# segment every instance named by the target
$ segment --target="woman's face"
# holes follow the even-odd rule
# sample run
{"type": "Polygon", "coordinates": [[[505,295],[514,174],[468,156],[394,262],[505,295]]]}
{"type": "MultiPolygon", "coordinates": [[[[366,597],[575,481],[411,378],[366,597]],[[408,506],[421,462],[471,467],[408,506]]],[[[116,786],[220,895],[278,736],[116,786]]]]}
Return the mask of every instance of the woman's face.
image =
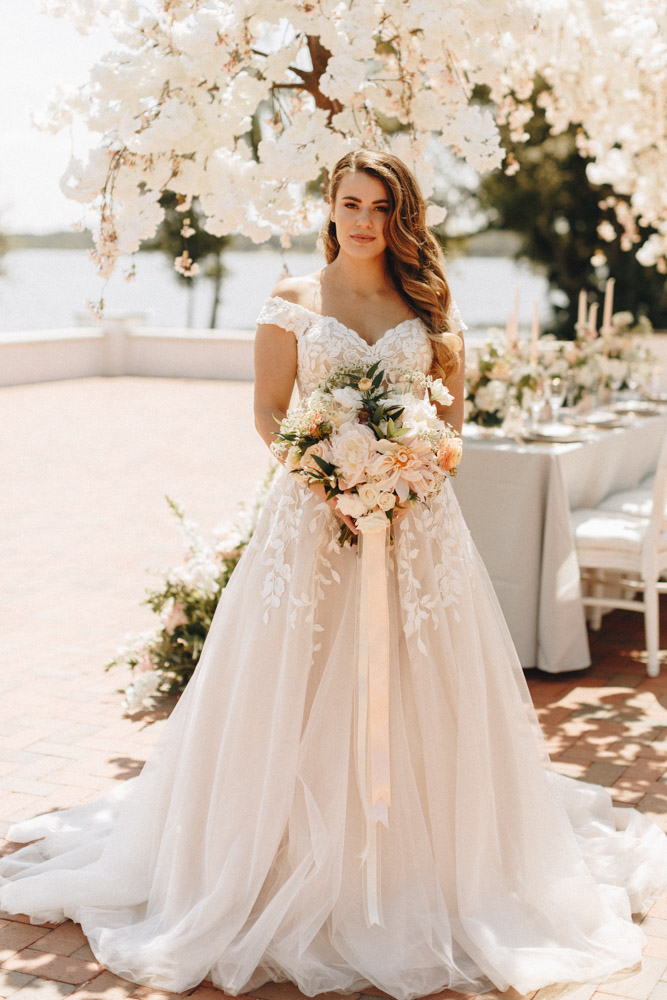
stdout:
{"type": "Polygon", "coordinates": [[[336,237],[342,251],[358,259],[371,259],[382,254],[387,246],[384,232],[390,209],[390,203],[384,183],[364,171],[344,173],[338,188],[335,200],[331,202],[331,217],[336,226],[336,237]]]}

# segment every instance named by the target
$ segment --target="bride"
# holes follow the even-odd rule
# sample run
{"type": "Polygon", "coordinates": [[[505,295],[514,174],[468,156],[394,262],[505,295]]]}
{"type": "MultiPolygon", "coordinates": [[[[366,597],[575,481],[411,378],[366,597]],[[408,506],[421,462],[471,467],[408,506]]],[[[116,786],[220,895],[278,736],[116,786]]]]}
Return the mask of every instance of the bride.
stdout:
{"type": "MultiPolygon", "coordinates": [[[[274,483],[256,532],[220,602],[197,670],[141,775],[95,802],[22,823],[10,830],[10,838],[28,845],[0,862],[0,908],[42,922],[70,918],[81,923],[98,961],[122,977],[180,993],[208,977],[230,994],[242,993],[268,980],[292,980],[306,994],[376,987],[401,1000],[449,988],[469,993],[513,987],[521,994],[555,982],[598,980],[640,961],[643,934],[630,918],[667,882],[667,838],[634,810],[614,810],[606,790],[558,776],[551,771],[523,676],[494,594],[448,483],[430,505],[407,506],[397,513],[389,561],[389,726],[392,798],[385,826],[380,826],[376,871],[370,880],[364,809],[355,765],[355,645],[358,563],[356,547],[339,547],[340,514],[322,497],[283,472],[274,483]],[[377,913],[371,912],[368,888],[377,898],[377,913]]],[[[461,427],[463,387],[461,320],[450,296],[436,242],[425,226],[425,204],[410,171],[393,155],[362,150],[342,158],[331,175],[331,215],[324,232],[327,266],[306,278],[282,280],[261,311],[256,341],[256,421],[259,434],[270,444],[296,384],[306,395],[339,363],[380,361],[385,369],[408,367],[445,376],[455,402],[441,414],[455,429],[461,427]]]]}

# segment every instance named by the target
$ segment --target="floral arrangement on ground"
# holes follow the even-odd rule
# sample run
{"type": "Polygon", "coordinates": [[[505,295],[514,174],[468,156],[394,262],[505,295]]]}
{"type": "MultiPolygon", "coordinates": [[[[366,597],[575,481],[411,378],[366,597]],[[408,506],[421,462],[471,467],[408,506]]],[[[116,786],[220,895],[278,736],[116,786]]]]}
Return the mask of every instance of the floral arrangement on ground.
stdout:
{"type": "Polygon", "coordinates": [[[106,669],[121,665],[128,666],[132,672],[132,680],[125,691],[124,708],[128,714],[147,708],[161,695],[181,693],[195,669],[221,595],[253,534],[268,491],[278,466],[274,462],[250,502],[240,506],[236,522],[224,522],[213,531],[213,543],[207,542],[193,521],[187,518],[181,505],[166,496],[170,510],[177,520],[185,548],[185,558],[181,564],[164,571],[162,583],[147,592],[144,602],[160,619],[155,629],[136,635],[126,635],[124,643],[106,669]]]}

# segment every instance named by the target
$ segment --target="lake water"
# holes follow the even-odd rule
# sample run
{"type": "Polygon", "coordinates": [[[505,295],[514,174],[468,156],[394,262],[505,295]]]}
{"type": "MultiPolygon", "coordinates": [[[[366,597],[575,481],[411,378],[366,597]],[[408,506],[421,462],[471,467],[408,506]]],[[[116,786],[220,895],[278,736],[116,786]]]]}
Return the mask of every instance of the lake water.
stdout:
{"type": "MultiPolygon", "coordinates": [[[[99,280],[85,250],[14,250],[2,258],[0,280],[0,331],[51,329],[90,323],[85,300],[97,301],[103,294],[107,314],[143,314],[149,326],[187,326],[189,294],[192,298],[193,327],[208,327],[212,296],[212,283],[199,277],[191,292],[178,278],[163,253],[144,253],[136,255],[136,277],[130,283],[123,278],[124,264],[106,285],[99,280]]],[[[502,326],[513,306],[517,285],[521,288],[520,322],[525,329],[530,325],[534,300],[538,301],[543,321],[549,314],[546,279],[527,265],[500,257],[459,257],[448,264],[448,275],[452,291],[471,333],[485,332],[490,326],[502,326]]],[[[231,329],[252,329],[262,303],[281,275],[286,264],[293,275],[305,274],[322,266],[322,259],[314,255],[261,249],[247,252],[229,251],[223,256],[228,273],[224,280],[216,327],[231,329]]]]}

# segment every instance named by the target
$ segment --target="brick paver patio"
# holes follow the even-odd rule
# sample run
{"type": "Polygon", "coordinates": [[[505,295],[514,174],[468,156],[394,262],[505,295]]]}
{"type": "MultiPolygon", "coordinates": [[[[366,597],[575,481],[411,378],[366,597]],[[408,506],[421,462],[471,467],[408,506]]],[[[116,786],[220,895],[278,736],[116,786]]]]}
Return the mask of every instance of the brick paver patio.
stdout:
{"type": "MultiPolygon", "coordinates": [[[[118,690],[129,680],[122,670],[102,671],[125,633],[151,626],[151,613],[137,604],[152,578],[145,573],[181,557],[180,540],[162,499],[165,492],[184,503],[190,515],[206,530],[233,514],[236,500],[248,495],[265,466],[266,451],[252,429],[250,384],[121,378],[13,387],[0,390],[1,461],[2,465],[0,579],[3,613],[0,671],[0,838],[17,819],[82,802],[139,771],[162,727],[166,712],[123,718],[118,690]]],[[[594,665],[588,672],[551,676],[529,670],[529,684],[556,768],[563,773],[609,786],[617,804],[637,806],[667,830],[667,662],[660,678],[648,680],[641,657],[643,633],[641,616],[618,612],[606,619],[604,631],[592,640],[594,665]]],[[[31,926],[25,918],[0,914],[0,1000],[162,998],[176,996],[123,981],[97,965],[77,924],[31,926]]],[[[601,984],[540,990],[539,1000],[566,997],[570,1000],[667,1000],[667,892],[644,919],[647,943],[641,968],[601,984]]],[[[298,1000],[299,992],[290,984],[270,984],[252,992],[259,1000],[298,1000]]],[[[223,993],[204,983],[186,994],[196,1000],[219,1000],[223,993]]],[[[667,631],[667,605],[662,606],[663,638],[667,631]]],[[[14,848],[4,840],[0,848],[4,853],[14,848]]]]}

